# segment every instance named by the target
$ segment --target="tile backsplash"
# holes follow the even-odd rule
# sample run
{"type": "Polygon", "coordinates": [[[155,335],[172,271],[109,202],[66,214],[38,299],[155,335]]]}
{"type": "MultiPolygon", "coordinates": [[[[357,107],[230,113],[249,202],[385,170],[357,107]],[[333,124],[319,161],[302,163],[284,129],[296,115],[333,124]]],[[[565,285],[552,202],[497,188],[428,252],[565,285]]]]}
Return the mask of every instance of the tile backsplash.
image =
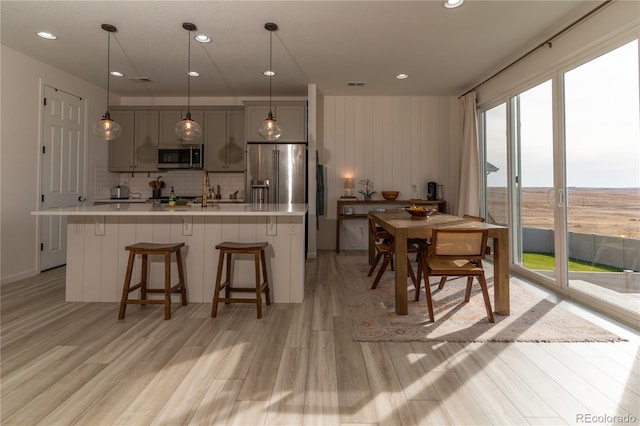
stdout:
{"type": "Polygon", "coordinates": [[[119,185],[119,173],[110,173],[106,167],[95,167],[95,199],[101,200],[110,198],[110,191],[111,187],[119,185]]]}
{"type": "MultiPolygon", "coordinates": [[[[152,189],[148,184],[160,176],[165,185],[162,191],[162,196],[169,196],[172,186],[177,196],[198,196],[202,194],[202,184],[203,174],[202,170],[176,171],[166,171],[155,173],[137,173],[132,177],[130,173],[110,173],[105,169],[96,169],[96,199],[106,199],[110,197],[110,187],[120,185],[127,185],[130,189],[130,198],[140,198],[145,199],[152,196],[152,189]]],[[[245,189],[244,190],[245,180],[244,173],[219,173],[209,172],[209,178],[210,186],[215,190],[219,184],[222,199],[229,199],[229,195],[238,190],[237,199],[244,199],[245,189]]]]}

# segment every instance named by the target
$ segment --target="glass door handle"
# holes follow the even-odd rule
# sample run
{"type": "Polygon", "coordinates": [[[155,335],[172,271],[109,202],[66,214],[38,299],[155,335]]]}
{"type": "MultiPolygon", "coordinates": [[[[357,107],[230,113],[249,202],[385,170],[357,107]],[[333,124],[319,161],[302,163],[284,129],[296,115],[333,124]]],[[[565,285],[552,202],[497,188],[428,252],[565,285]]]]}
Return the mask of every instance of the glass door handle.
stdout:
{"type": "Polygon", "coordinates": [[[564,203],[564,192],[562,189],[558,189],[552,188],[547,191],[547,201],[550,206],[555,207],[563,207],[564,203]],[[557,195],[556,197],[556,193],[557,191],[557,195]]]}

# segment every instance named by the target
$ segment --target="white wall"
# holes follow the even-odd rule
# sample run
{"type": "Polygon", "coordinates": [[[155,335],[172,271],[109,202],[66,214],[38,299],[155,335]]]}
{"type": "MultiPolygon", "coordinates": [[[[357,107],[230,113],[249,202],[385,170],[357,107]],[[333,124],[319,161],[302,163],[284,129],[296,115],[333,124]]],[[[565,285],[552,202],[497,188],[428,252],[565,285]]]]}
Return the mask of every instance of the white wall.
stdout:
{"type": "MultiPolygon", "coordinates": [[[[106,91],[2,45],[1,50],[1,95],[0,196],[3,201],[0,207],[0,237],[1,243],[0,282],[4,283],[38,274],[38,253],[39,241],[37,219],[29,213],[38,209],[39,201],[41,122],[42,89],[45,84],[88,99],[86,117],[88,128],[105,113],[106,91]]],[[[92,198],[94,167],[107,165],[107,144],[87,132],[87,196],[92,198]]]]}
{"type": "MultiPolygon", "coordinates": [[[[335,249],[336,200],[344,193],[343,178],[348,175],[354,177],[355,187],[354,194],[361,196],[357,192],[360,188],[359,180],[368,178],[374,182],[375,198],[381,199],[380,190],[400,190],[400,199],[409,199],[411,195],[411,185],[416,184],[420,198],[425,198],[426,183],[431,180],[443,185],[449,212],[454,211],[459,178],[460,122],[457,97],[378,97],[324,96],[324,146],[320,156],[327,168],[326,186],[328,191],[327,219],[320,221],[320,230],[318,234],[318,249],[335,249]]],[[[365,249],[367,245],[366,222],[357,220],[344,222],[341,232],[341,246],[346,249],[365,249]]]]}

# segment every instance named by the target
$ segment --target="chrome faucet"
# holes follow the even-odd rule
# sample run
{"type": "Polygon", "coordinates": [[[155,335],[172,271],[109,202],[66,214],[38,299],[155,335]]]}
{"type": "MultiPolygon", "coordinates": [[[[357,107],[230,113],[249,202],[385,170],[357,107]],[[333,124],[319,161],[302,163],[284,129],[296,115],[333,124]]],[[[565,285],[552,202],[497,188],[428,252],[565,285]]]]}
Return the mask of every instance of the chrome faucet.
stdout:
{"type": "Polygon", "coordinates": [[[208,170],[204,170],[203,173],[203,178],[202,197],[201,206],[203,207],[207,207],[208,190],[210,185],[209,179],[208,170]]]}

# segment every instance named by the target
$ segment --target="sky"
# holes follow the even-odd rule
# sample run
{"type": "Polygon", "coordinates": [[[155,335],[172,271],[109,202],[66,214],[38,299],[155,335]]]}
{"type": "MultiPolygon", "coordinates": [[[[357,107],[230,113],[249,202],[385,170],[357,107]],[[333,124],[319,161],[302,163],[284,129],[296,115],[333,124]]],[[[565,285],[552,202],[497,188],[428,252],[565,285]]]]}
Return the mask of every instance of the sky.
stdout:
{"type": "MultiPolygon", "coordinates": [[[[614,188],[640,188],[640,99],[638,61],[638,44],[636,40],[569,71],[565,75],[565,118],[567,187],[614,188]]],[[[520,94],[521,171],[521,182],[524,187],[553,187],[552,94],[552,85],[550,80],[520,94]]],[[[487,176],[487,186],[506,186],[506,105],[502,104],[487,112],[487,160],[500,170],[487,176]]]]}

